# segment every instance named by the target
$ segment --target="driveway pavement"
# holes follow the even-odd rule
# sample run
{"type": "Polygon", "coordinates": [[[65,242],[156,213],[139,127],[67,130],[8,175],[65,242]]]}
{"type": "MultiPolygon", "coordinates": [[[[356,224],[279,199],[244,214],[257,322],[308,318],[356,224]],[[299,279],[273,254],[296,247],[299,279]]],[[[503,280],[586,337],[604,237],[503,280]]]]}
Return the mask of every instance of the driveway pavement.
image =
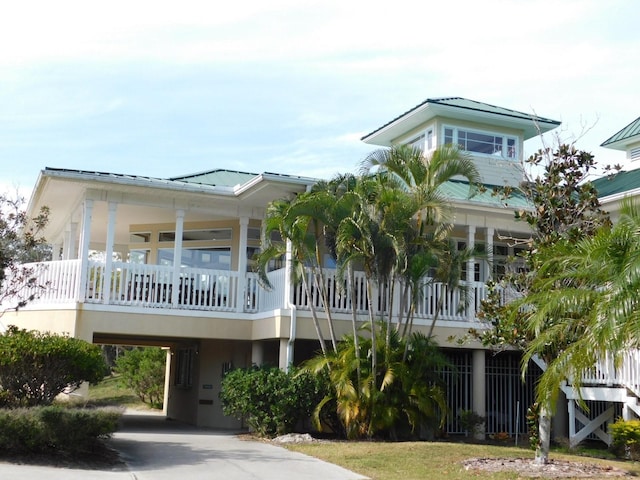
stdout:
{"type": "Polygon", "coordinates": [[[0,463],[0,478],[10,480],[30,480],[36,478],[45,478],[49,480],[83,480],[87,479],[106,480],[220,479],[227,480],[279,480],[285,478],[293,478],[297,480],[354,480],[367,478],[337,466],[266,443],[239,439],[233,433],[197,428],[168,420],[157,414],[130,414],[124,415],[123,426],[110,441],[112,447],[119,451],[128,468],[124,471],[100,471],[67,469],[0,463]]]}

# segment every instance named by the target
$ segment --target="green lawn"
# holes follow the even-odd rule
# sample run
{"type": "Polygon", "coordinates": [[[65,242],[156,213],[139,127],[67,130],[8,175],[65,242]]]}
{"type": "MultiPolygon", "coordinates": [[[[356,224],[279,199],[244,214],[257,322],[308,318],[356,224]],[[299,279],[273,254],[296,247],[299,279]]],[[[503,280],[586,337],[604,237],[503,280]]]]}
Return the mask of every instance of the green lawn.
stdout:
{"type": "Polygon", "coordinates": [[[142,409],[150,408],[142,402],[131,390],[121,385],[120,380],[116,374],[103,379],[100,383],[94,385],[90,385],[89,390],[89,404],[99,406],[121,406],[129,408],[142,409]]]}
{"type": "MultiPolygon", "coordinates": [[[[514,447],[448,442],[400,442],[394,443],[353,441],[355,442],[321,442],[302,444],[286,445],[289,449],[307,454],[333,463],[376,480],[414,480],[466,479],[470,477],[492,479],[513,479],[524,478],[513,472],[493,473],[485,472],[465,471],[461,465],[461,461],[472,458],[533,458],[533,452],[528,449],[514,447]]],[[[581,462],[593,462],[603,465],[608,465],[628,470],[634,475],[640,475],[640,463],[624,462],[591,458],[557,453],[552,455],[552,459],[560,459],[581,462]]]]}

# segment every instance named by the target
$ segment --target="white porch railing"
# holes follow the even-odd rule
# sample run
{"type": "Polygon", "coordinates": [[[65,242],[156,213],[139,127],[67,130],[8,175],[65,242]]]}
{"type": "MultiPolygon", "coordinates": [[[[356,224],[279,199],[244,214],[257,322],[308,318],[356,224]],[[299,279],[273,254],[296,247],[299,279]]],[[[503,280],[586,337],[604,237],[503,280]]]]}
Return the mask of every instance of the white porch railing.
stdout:
{"type": "MultiPolygon", "coordinates": [[[[252,273],[244,274],[246,300],[238,302],[240,273],[234,271],[181,268],[176,278],[173,267],[117,262],[112,263],[111,275],[107,278],[105,262],[88,261],[85,284],[81,286],[81,260],[64,260],[23,265],[29,268],[35,281],[22,286],[19,293],[20,300],[34,295],[30,304],[42,304],[74,302],[159,308],[235,311],[240,307],[243,312],[256,312],[259,308],[260,296],[263,291],[258,286],[257,275],[252,273]]],[[[17,302],[18,298],[5,298],[5,304],[9,306],[17,302]]]]}
{"type": "Polygon", "coordinates": [[[640,350],[636,349],[632,349],[624,352],[620,365],[617,369],[612,358],[607,358],[599,363],[592,369],[584,373],[582,381],[584,385],[599,386],[622,386],[627,388],[638,397],[640,397],[640,350]]]}
{"type": "MultiPolygon", "coordinates": [[[[233,271],[183,268],[176,272],[172,266],[168,266],[112,262],[110,275],[104,262],[92,261],[87,262],[86,275],[81,276],[81,260],[64,260],[30,265],[38,279],[35,283],[47,287],[40,291],[35,287],[25,286],[25,294],[37,293],[31,304],[71,302],[156,308],[248,312],[270,311],[285,307],[285,269],[268,272],[273,288],[266,290],[260,286],[256,274],[233,271]],[[81,278],[85,279],[84,285],[80,285],[81,278]]],[[[439,318],[445,321],[464,321],[475,317],[481,301],[487,294],[485,285],[477,281],[472,286],[474,302],[468,306],[472,311],[465,310],[459,291],[447,291],[445,286],[427,279],[422,286],[414,315],[416,319],[429,319],[435,315],[439,300],[443,299],[439,318]]],[[[353,304],[358,315],[368,315],[366,280],[363,272],[355,272],[355,296],[347,287],[346,280],[339,278],[335,269],[324,269],[324,285],[330,310],[336,313],[351,313],[353,304]]],[[[292,300],[298,309],[307,310],[313,307],[319,310],[324,309],[321,293],[312,273],[308,272],[307,282],[311,288],[309,295],[301,283],[293,287],[292,300]]],[[[383,316],[392,304],[395,311],[400,308],[401,286],[397,283],[392,303],[390,286],[373,286],[372,304],[375,316],[383,316]]]]}

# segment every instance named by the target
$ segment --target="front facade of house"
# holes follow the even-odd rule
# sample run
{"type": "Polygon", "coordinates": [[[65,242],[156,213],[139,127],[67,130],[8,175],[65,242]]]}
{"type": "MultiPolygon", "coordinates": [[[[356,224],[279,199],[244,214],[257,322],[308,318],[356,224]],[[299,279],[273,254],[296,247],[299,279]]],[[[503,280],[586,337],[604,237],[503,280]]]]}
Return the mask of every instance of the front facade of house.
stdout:
{"type": "MultiPolygon", "coordinates": [[[[48,168],[41,172],[28,207],[31,214],[48,205],[52,213],[45,235],[53,246],[54,260],[34,267],[49,287],[36,300],[17,312],[7,311],[0,321],[26,328],[62,332],[96,343],[163,346],[168,351],[165,409],[169,417],[202,426],[236,429],[240,423],[223,415],[218,398],[221,379],[228,369],[266,363],[287,367],[311,356],[319,348],[308,305],[321,305],[320,298],[307,298],[300,287],[290,283],[286,261],[271,266],[272,290],[263,289],[252,269],[252,257],[260,248],[261,223],[269,201],[301,194],[316,182],[313,178],[216,170],[170,179],[48,168]]],[[[441,144],[458,144],[474,158],[487,190],[471,192],[463,181],[449,181],[444,190],[455,206],[453,236],[461,247],[475,245],[486,253],[482,259],[469,260],[464,280],[473,294],[469,306],[461,309],[459,296],[434,283],[425,286],[415,320],[415,329],[428,331],[438,296],[446,295],[445,307],[434,333],[457,366],[459,374],[449,378],[450,397],[455,398],[454,409],[472,409],[487,417],[487,432],[523,430],[525,410],[531,402],[531,391],[520,386],[518,358],[510,355],[495,357],[476,343],[459,345],[447,339],[464,337],[469,328],[480,326],[476,316],[481,301],[486,295],[486,280],[501,276],[530,234],[527,226],[514,220],[513,209],[527,206],[523,199],[511,198],[509,206],[491,192],[491,187],[519,184],[524,141],[558,126],[559,122],[457,97],[427,100],[362,139],[376,148],[408,142],[428,153],[441,144]]],[[[335,271],[327,268],[327,284],[338,337],[351,331],[351,303],[358,301],[335,289],[335,271]]],[[[375,292],[378,314],[384,314],[384,291],[375,292]]],[[[355,305],[363,323],[368,317],[365,303],[355,305]]],[[[460,430],[454,420],[448,426],[452,432],[460,430]]]]}

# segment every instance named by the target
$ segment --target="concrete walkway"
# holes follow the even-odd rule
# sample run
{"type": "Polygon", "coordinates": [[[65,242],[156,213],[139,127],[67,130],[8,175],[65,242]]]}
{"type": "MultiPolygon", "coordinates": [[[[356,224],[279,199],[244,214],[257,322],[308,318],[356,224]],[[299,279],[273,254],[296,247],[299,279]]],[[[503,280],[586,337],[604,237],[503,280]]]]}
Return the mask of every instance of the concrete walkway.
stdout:
{"type": "Polygon", "coordinates": [[[167,420],[158,414],[129,414],[124,415],[122,428],[110,441],[111,446],[119,451],[128,468],[126,471],[101,471],[66,469],[0,463],[0,478],[15,480],[42,478],[49,480],[70,480],[93,479],[121,480],[206,479],[219,478],[225,480],[279,480],[285,478],[293,478],[297,480],[354,480],[367,478],[337,466],[263,442],[241,440],[232,433],[198,428],[167,420]]]}

